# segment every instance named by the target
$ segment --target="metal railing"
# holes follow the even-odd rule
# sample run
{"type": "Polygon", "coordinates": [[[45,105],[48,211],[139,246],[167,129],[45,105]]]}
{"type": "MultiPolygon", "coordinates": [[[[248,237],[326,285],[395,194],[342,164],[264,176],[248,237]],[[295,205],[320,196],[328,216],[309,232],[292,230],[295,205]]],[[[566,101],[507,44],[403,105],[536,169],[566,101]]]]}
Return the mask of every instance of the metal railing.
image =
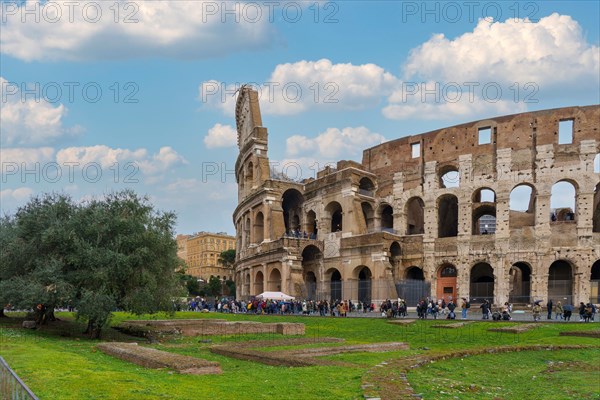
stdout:
{"type": "Polygon", "coordinates": [[[4,359],[0,356],[0,396],[2,399],[21,400],[39,400],[18,376],[9,366],[4,359]]]}

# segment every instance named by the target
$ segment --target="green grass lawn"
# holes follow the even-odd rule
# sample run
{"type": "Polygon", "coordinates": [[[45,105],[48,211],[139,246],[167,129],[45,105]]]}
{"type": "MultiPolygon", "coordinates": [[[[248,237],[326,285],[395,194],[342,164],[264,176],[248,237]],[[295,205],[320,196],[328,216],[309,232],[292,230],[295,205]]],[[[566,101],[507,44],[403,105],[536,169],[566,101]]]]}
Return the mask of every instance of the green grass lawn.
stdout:
{"type": "MultiPolygon", "coordinates": [[[[494,333],[486,331],[493,324],[477,322],[455,329],[439,329],[430,327],[440,321],[419,321],[406,326],[388,324],[384,319],[288,317],[209,314],[182,312],[172,318],[218,318],[267,322],[301,322],[306,324],[306,338],[332,337],[344,338],[348,344],[399,341],[410,343],[410,350],[381,353],[342,354],[325,358],[341,362],[344,366],[276,367],[233,359],[211,353],[208,348],[213,344],[232,344],[251,339],[281,339],[282,335],[240,335],[174,339],[150,347],[219,362],[223,371],[222,375],[193,376],[183,375],[166,370],[150,370],[106,355],[93,348],[98,342],[81,336],[82,326],[70,321],[73,316],[64,312],[57,315],[63,320],[58,327],[31,331],[19,328],[20,320],[16,318],[0,319],[0,353],[40,399],[271,399],[362,399],[361,379],[368,369],[386,360],[423,353],[432,354],[454,350],[495,346],[516,346],[532,344],[579,344],[599,347],[600,340],[591,338],[559,336],[559,331],[598,329],[598,324],[549,324],[521,334],[494,333]],[[202,339],[210,339],[211,343],[202,343],[202,339]]],[[[460,388],[475,386],[470,391],[462,392],[458,398],[522,398],[526,385],[544,388],[536,393],[539,398],[600,398],[600,389],[589,384],[595,378],[598,383],[599,369],[583,372],[578,369],[600,364],[600,352],[597,348],[592,350],[512,353],[471,357],[464,360],[441,361],[411,372],[409,378],[417,393],[424,393],[426,399],[442,398],[440,391],[451,393],[447,380],[456,380],[460,388]],[[546,397],[547,393],[554,394],[565,389],[562,377],[569,380],[568,388],[575,397],[546,397]],[[554,361],[567,360],[572,367],[544,373],[554,361]],[[493,379],[479,380],[482,370],[493,379]],[[519,379],[524,385],[514,385],[519,379]]],[[[165,319],[166,315],[136,316],[116,312],[112,325],[127,319],[165,319]]],[[[123,340],[123,335],[107,331],[108,339],[123,340]]],[[[494,323],[493,326],[507,326],[515,323],[494,323]]],[[[280,350],[299,346],[280,346],[280,350]]]]}

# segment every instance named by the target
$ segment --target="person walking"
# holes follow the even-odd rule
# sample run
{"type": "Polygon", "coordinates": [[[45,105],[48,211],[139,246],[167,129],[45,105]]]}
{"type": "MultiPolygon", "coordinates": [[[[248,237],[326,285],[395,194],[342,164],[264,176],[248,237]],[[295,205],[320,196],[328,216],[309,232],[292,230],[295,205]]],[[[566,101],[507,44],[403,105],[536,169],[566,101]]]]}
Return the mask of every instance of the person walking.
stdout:
{"type": "Polygon", "coordinates": [[[570,304],[565,304],[563,307],[563,313],[565,322],[569,322],[572,314],[573,308],[574,307],[570,304]]]}
{"type": "Polygon", "coordinates": [[[539,302],[536,302],[532,310],[534,322],[538,322],[540,319],[540,315],[542,311],[542,307],[540,306],[539,302]]]}
{"type": "Polygon", "coordinates": [[[551,299],[549,299],[547,303],[547,319],[549,320],[553,319],[552,318],[553,303],[551,299]]]}
{"type": "Polygon", "coordinates": [[[556,307],[555,319],[558,320],[558,319],[560,315],[560,319],[563,320],[563,311],[564,313],[563,307],[560,301],[558,301],[556,307]]]}
{"type": "Polygon", "coordinates": [[[482,319],[489,319],[490,310],[490,306],[489,305],[488,300],[484,300],[484,301],[480,306],[480,307],[482,311],[482,319]]]}
{"type": "Polygon", "coordinates": [[[463,320],[467,319],[467,317],[468,309],[470,308],[470,304],[467,300],[466,298],[462,298],[461,308],[462,312],[462,318],[463,320]]]}

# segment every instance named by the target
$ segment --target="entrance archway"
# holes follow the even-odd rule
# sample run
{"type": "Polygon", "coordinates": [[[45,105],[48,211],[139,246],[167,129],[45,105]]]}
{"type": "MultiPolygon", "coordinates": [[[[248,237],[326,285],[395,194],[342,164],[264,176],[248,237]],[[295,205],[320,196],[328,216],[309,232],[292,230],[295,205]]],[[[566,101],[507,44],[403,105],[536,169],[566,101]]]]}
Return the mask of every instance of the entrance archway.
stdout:
{"type": "Polygon", "coordinates": [[[490,303],[494,303],[494,278],[493,269],[489,264],[481,262],[483,263],[478,263],[472,267],[470,274],[470,299],[475,302],[482,302],[487,299],[490,303]]]}
{"type": "Polygon", "coordinates": [[[262,272],[263,271],[258,271],[256,274],[254,282],[254,295],[257,295],[264,292],[264,276],[262,272]]]}
{"type": "Polygon", "coordinates": [[[436,294],[438,299],[451,300],[456,300],[457,292],[457,270],[455,266],[451,264],[444,264],[438,269],[437,278],[437,290],[436,294]]]}
{"type": "Polygon", "coordinates": [[[509,271],[509,302],[515,304],[530,304],[531,274],[531,269],[528,264],[521,262],[517,262],[512,265],[509,271]]]}
{"type": "Polygon", "coordinates": [[[557,260],[550,265],[548,279],[548,299],[544,299],[546,300],[550,299],[554,302],[560,301],[564,304],[572,304],[573,284],[572,268],[569,262],[562,260],[557,260]]]}
{"type": "Polygon", "coordinates": [[[590,302],[596,304],[600,303],[600,260],[597,260],[592,266],[590,280],[591,289],[590,292],[590,302]]]}
{"type": "Polygon", "coordinates": [[[362,302],[371,305],[371,280],[372,276],[371,272],[369,268],[365,266],[360,269],[358,275],[358,300],[362,302]]]}
{"type": "Polygon", "coordinates": [[[275,267],[270,273],[268,285],[269,291],[281,291],[281,275],[280,271],[276,268],[275,267]]]}
{"type": "Polygon", "coordinates": [[[330,283],[330,300],[332,303],[338,300],[342,300],[342,277],[340,272],[336,268],[331,272],[330,283]]]}

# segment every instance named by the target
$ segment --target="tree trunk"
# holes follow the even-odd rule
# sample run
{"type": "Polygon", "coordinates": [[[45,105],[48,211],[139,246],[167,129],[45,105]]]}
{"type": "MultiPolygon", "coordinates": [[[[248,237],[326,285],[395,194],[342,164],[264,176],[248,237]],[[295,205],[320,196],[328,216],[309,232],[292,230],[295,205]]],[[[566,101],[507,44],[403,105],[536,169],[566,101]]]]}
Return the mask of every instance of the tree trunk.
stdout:
{"type": "Polygon", "coordinates": [[[101,335],[101,326],[98,325],[95,320],[88,320],[88,322],[87,327],[83,334],[87,334],[91,339],[99,339],[101,335]]]}

